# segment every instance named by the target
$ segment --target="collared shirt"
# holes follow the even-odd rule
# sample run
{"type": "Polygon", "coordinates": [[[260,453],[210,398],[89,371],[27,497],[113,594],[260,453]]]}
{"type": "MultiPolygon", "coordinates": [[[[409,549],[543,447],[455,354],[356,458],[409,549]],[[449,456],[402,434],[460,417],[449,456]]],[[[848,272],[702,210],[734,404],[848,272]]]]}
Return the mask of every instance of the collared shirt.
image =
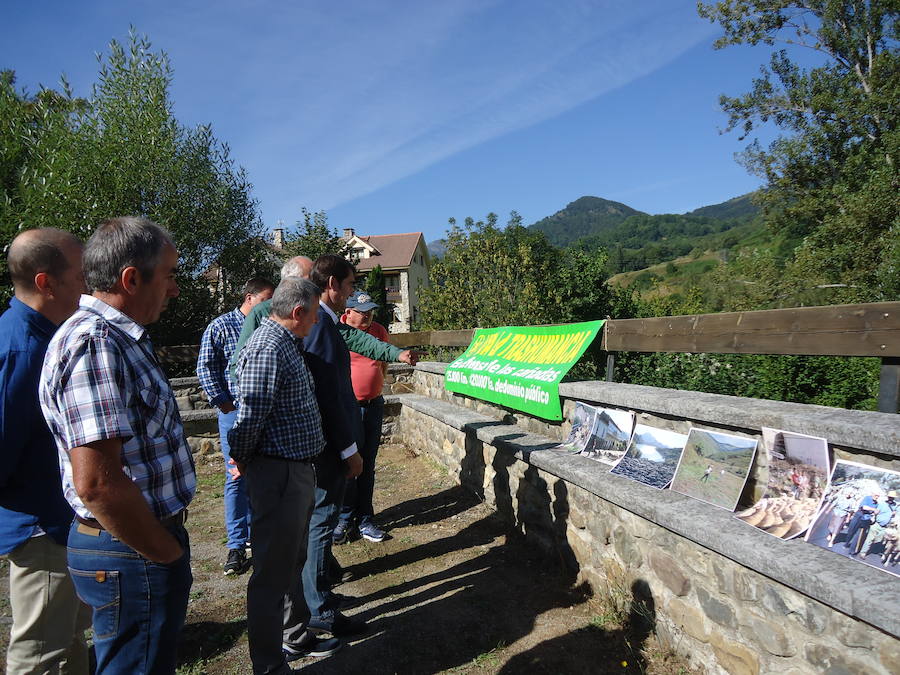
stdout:
{"type": "Polygon", "coordinates": [[[174,515],[187,507],[193,497],[196,481],[194,463],[185,435],[173,392],[158,362],[145,329],[123,313],[92,296],[83,295],[77,312],[62,325],[50,343],[44,362],[40,388],[41,406],[58,448],[65,496],[78,515],[88,518],[93,517],[75,491],[69,450],[98,440],[122,439],[121,455],[123,470],[139,488],[157,518],[174,515]]]}
{"type": "Polygon", "coordinates": [[[321,453],[325,445],[320,414],[315,395],[313,381],[303,357],[302,341],[280,324],[270,318],[266,318],[241,351],[237,364],[238,416],[228,435],[231,456],[237,461],[248,462],[257,454],[292,460],[310,459],[321,453]]]}
{"type": "Polygon", "coordinates": [[[8,553],[33,536],[47,534],[59,544],[65,545],[73,513],[62,493],[56,445],[40,411],[38,385],[45,351],[58,326],[18,299],[13,297],[8,310],[0,318],[0,554],[8,553]]]}
{"type": "Polygon", "coordinates": [[[206,394],[211,404],[217,407],[227,403],[233,403],[236,398],[236,392],[233,381],[228,372],[228,363],[235,350],[245,318],[239,308],[235,309],[216,318],[208,325],[201,338],[200,351],[196,370],[200,385],[206,394]]]}
{"type": "Polygon", "coordinates": [[[334,310],[331,309],[324,301],[320,300],[319,304],[332,320],[336,324],[340,323],[338,317],[334,310]]]}

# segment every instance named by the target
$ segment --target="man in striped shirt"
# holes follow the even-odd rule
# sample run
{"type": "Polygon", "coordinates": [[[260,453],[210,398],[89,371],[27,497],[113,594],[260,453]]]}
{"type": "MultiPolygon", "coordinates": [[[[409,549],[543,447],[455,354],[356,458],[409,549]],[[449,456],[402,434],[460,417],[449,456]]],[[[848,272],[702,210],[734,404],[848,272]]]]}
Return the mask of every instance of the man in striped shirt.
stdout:
{"type": "Polygon", "coordinates": [[[249,538],[250,518],[246,493],[242,477],[231,475],[230,455],[227,436],[237,416],[235,388],[229,373],[228,364],[233,353],[246,316],[254,306],[272,297],[274,286],[270,281],[260,278],[252,278],[242,288],[242,302],[240,306],[214,319],[202,334],[197,370],[200,385],[206,394],[210,404],[219,409],[218,420],[221,445],[225,468],[224,509],[228,553],[224,569],[224,575],[242,574],[248,567],[245,550],[249,538]]]}
{"type": "Polygon", "coordinates": [[[307,631],[310,614],[303,597],[300,574],[306,555],[308,528],[314,500],[315,472],[312,462],[326,446],[313,380],[304,359],[302,340],[316,322],[320,289],[309,280],[288,276],[281,281],[271,301],[271,313],[255,331],[237,359],[238,416],[228,436],[232,456],[245,479],[253,516],[253,571],[247,587],[247,625],[250,655],[254,673],[289,673],[287,661],[304,655],[327,656],[341,647],[338,639],[322,640],[307,631]]]}
{"type": "Polygon", "coordinates": [[[156,322],[169,301],[180,293],[175,279],[178,255],[169,233],[145,218],[129,217],[104,220],[87,242],[83,256],[84,278],[91,295],[81,296],[79,309],[60,327],[48,346],[41,377],[40,394],[42,411],[58,448],[64,495],[76,514],[68,535],[68,565],[78,596],[93,608],[93,637],[98,673],[175,672],[177,639],[185,618],[192,577],[187,533],[184,527],[187,508],[193,497],[196,481],[194,465],[173,393],[159,363],[144,326],[156,322]]]}

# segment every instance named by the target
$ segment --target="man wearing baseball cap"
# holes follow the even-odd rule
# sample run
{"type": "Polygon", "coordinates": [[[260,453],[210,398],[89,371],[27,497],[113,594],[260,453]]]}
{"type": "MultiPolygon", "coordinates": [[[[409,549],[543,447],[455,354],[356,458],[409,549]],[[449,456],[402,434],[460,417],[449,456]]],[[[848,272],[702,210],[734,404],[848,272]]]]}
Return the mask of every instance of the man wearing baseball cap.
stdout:
{"type": "Polygon", "coordinates": [[[865,558],[868,554],[870,549],[873,544],[884,542],[885,532],[892,519],[897,508],[896,499],[897,495],[896,491],[892,490],[886,494],[887,499],[876,504],[876,510],[873,514],[872,522],[864,541],[858,554],[860,558],[865,558]]]}
{"type": "MultiPolygon", "coordinates": [[[[363,439],[359,449],[363,463],[362,473],[356,478],[348,480],[342,511],[333,535],[334,543],[342,544],[347,541],[354,519],[358,520],[359,535],[370,542],[383,542],[387,534],[374,523],[373,499],[375,471],[375,462],[379,445],[384,412],[384,400],[382,392],[387,364],[351,351],[350,360],[352,385],[363,423],[363,439]]],[[[365,291],[357,291],[347,299],[345,311],[340,321],[383,341],[388,341],[389,334],[385,327],[374,321],[374,311],[379,307],[365,291]]]]}

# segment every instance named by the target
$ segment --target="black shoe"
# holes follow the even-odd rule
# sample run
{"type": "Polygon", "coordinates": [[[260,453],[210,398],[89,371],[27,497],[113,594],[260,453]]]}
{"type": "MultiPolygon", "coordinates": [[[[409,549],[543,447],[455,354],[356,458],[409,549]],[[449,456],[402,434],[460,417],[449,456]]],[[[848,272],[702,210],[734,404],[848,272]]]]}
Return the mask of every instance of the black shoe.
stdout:
{"type": "Polygon", "coordinates": [[[282,648],[286,661],[291,662],[304,657],[325,657],[330,656],[338,651],[343,645],[340,640],[333,638],[322,639],[308,631],[307,631],[298,643],[292,644],[283,643],[282,648]]]}
{"type": "Polygon", "coordinates": [[[238,575],[242,574],[249,569],[250,563],[246,557],[243,549],[229,549],[227,560],[224,566],[224,576],[238,575]]]}
{"type": "Polygon", "coordinates": [[[366,622],[361,620],[348,617],[336,610],[332,615],[323,617],[312,617],[309,622],[308,627],[311,632],[318,634],[330,634],[333,636],[342,636],[358,634],[366,630],[366,622]]]}

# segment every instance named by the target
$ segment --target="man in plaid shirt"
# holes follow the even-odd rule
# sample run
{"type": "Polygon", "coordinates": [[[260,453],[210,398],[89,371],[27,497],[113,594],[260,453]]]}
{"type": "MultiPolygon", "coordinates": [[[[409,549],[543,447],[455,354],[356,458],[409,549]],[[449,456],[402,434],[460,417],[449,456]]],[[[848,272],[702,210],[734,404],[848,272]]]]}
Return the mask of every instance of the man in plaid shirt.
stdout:
{"type": "Polygon", "coordinates": [[[59,451],[64,495],[76,514],[68,535],[68,566],[78,595],[93,608],[93,637],[98,673],[173,673],[176,665],[175,645],[184,622],[191,583],[188,536],[183,524],[196,484],[193,461],[172,391],[158,361],[144,326],[157,321],[169,300],[180,294],[175,279],[178,254],[167,231],[145,218],[128,217],[104,220],[85,245],[83,260],[85,282],[92,295],[82,295],[79,309],[59,329],[48,346],[40,384],[41,407],[59,451]]]}
{"type": "Polygon", "coordinates": [[[242,305],[218,317],[211,322],[202,335],[199,356],[196,370],[200,384],[212,405],[219,409],[218,422],[225,469],[224,506],[228,553],[224,569],[225,575],[242,574],[248,567],[245,550],[249,537],[250,517],[247,498],[242,477],[231,475],[230,455],[227,436],[237,416],[236,393],[228,371],[228,364],[233,353],[246,316],[254,306],[272,297],[274,286],[269,280],[254,277],[247,282],[242,290],[242,305]]]}
{"type": "Polygon", "coordinates": [[[314,502],[315,470],[312,463],[326,445],[312,377],[303,358],[302,339],[316,322],[320,289],[308,280],[291,276],[283,278],[271,301],[271,312],[246,344],[237,360],[238,417],[228,436],[232,456],[245,479],[253,516],[253,572],[247,586],[247,625],[250,655],[254,673],[288,673],[287,661],[307,655],[328,656],[341,646],[337,639],[321,640],[307,630],[310,615],[304,599],[300,574],[305,559],[309,524],[314,502]]]}

